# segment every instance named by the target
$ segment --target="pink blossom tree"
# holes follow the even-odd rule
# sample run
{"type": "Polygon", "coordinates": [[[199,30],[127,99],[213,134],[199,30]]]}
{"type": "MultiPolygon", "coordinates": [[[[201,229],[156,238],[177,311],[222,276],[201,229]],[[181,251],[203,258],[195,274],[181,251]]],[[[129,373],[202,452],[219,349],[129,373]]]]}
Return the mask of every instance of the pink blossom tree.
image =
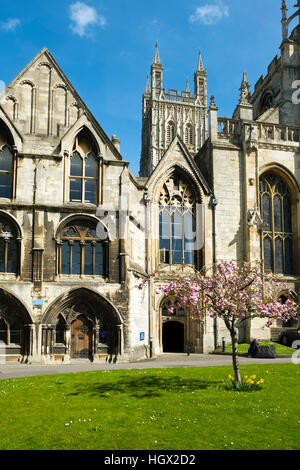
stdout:
{"type": "MultiPolygon", "coordinates": [[[[280,291],[289,292],[286,285],[279,281],[274,274],[262,272],[260,263],[245,263],[238,265],[233,262],[221,262],[210,269],[202,272],[194,271],[182,274],[174,274],[169,282],[160,288],[169,299],[171,304],[170,313],[175,305],[188,311],[192,318],[204,318],[206,314],[213,318],[218,318],[222,319],[231,336],[233,365],[236,382],[241,382],[238,351],[238,338],[237,323],[242,320],[261,318],[266,319],[266,326],[270,327],[274,320],[280,320],[284,322],[297,317],[298,308],[296,303],[288,299],[283,305],[278,299],[280,291]]],[[[150,280],[146,279],[142,284],[150,280]]]]}

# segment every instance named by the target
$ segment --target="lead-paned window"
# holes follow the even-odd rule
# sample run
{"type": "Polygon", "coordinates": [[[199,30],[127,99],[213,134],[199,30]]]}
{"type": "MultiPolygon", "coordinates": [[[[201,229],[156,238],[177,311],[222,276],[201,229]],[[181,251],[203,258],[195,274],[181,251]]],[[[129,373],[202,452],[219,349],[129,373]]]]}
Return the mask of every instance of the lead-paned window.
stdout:
{"type": "Polygon", "coordinates": [[[105,276],[105,272],[106,260],[108,255],[107,250],[107,240],[100,240],[97,235],[96,228],[90,224],[80,220],[74,222],[63,229],[60,235],[57,246],[58,252],[58,274],[78,276],[105,276]]]}
{"type": "Polygon", "coordinates": [[[269,173],[262,176],[260,180],[260,193],[261,209],[263,221],[263,240],[264,262],[265,270],[283,274],[293,274],[293,242],[292,219],[292,214],[291,195],[287,186],[281,178],[274,174],[269,173]]]}
{"type": "Polygon", "coordinates": [[[79,152],[75,151],[71,157],[70,168],[70,202],[90,203],[95,204],[97,203],[98,168],[98,163],[93,153],[89,153],[85,156],[83,158],[79,152]]]}
{"type": "Polygon", "coordinates": [[[6,144],[0,151],[0,198],[4,198],[11,199],[12,197],[12,192],[13,170],[13,155],[8,146],[6,144]]]}
{"type": "Polygon", "coordinates": [[[195,265],[195,208],[196,204],[193,194],[184,178],[174,173],[167,181],[164,185],[161,191],[159,205],[160,210],[159,219],[159,239],[160,263],[171,264],[180,264],[195,265]]]}

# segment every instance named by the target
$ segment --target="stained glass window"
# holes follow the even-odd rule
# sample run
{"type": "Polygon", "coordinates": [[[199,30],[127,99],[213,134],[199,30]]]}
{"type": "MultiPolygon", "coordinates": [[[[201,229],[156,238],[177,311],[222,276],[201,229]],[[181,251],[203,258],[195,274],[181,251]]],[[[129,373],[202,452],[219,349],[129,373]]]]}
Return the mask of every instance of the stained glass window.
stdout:
{"type": "Polygon", "coordinates": [[[260,179],[260,192],[263,228],[264,267],[266,271],[272,271],[276,273],[289,274],[293,274],[293,241],[292,220],[291,197],[290,192],[285,182],[276,175],[272,173],[267,173],[260,179]]]}

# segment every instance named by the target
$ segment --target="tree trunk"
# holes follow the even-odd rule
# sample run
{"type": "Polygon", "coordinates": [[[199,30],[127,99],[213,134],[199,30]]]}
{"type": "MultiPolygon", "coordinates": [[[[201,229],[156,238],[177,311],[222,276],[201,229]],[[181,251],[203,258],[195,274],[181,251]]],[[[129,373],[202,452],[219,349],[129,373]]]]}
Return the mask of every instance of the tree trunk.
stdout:
{"type": "Polygon", "coordinates": [[[230,330],[232,345],[232,355],[233,367],[235,375],[236,381],[241,382],[241,378],[239,366],[238,346],[238,332],[236,327],[235,326],[230,330]]]}

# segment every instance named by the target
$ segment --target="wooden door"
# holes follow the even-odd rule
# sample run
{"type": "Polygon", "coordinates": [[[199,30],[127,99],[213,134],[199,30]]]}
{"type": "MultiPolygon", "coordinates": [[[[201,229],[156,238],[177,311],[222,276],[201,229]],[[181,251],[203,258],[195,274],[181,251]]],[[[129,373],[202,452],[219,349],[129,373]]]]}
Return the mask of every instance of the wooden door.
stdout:
{"type": "Polygon", "coordinates": [[[71,324],[71,358],[89,358],[91,353],[92,326],[90,321],[83,315],[81,315],[71,324]]]}

